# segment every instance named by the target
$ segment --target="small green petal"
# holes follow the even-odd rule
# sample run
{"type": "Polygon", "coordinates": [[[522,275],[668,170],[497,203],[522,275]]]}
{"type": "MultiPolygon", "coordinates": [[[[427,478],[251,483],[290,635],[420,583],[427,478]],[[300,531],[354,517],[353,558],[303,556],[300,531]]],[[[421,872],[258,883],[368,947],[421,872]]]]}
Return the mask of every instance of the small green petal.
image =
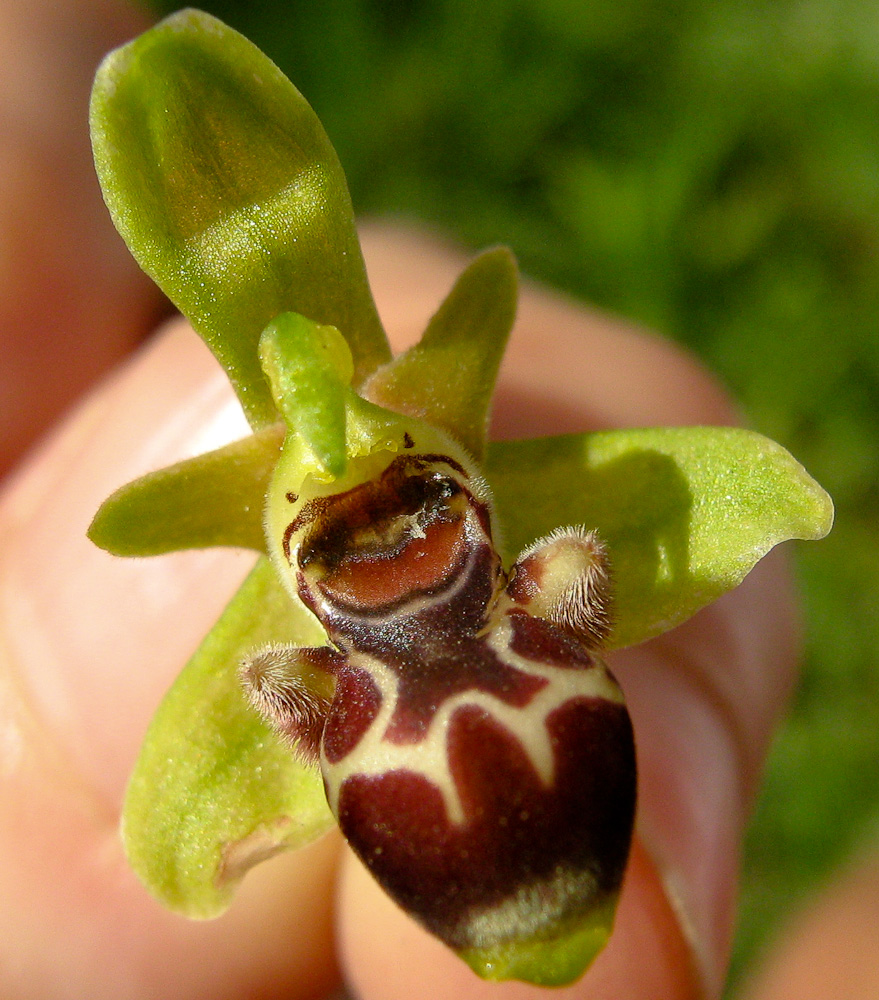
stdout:
{"type": "Polygon", "coordinates": [[[501,360],[515,317],[518,292],[518,270],[513,253],[502,247],[484,252],[468,266],[430,322],[419,343],[377,371],[363,387],[363,395],[382,406],[423,419],[449,432],[477,459],[483,458],[491,398],[501,360]]]}
{"type": "Polygon", "coordinates": [[[188,10],[175,14],[105,59],[96,76],[91,105],[92,142],[99,179],[113,220],[138,262],[188,317],[225,367],[252,424],[262,426],[278,419],[258,362],[256,348],[261,331],[279,313],[294,310],[342,331],[353,349],[357,384],[391,356],[368,286],[345,178],[333,148],[309,104],[275,65],[244,37],[203,12],[188,10]]]}
{"type": "Polygon", "coordinates": [[[121,487],[104,502],[92,522],[87,535],[99,547],[119,556],[149,556],[182,549],[227,546],[249,548],[264,552],[263,509],[268,482],[279,455],[284,433],[283,425],[277,424],[214,451],[153,472],[121,487]]]}
{"type": "Polygon", "coordinates": [[[333,825],[318,769],[304,766],[283,746],[246,702],[238,680],[238,665],[245,655],[270,641],[319,646],[326,638],[316,621],[289,600],[269,563],[262,558],[170,690],[153,719],[127,791],[122,820],[123,841],[131,866],[150,891],[167,906],[193,918],[211,918],[227,908],[240,877],[253,865],[286,848],[303,846],[333,825]]]}
{"type": "Polygon", "coordinates": [[[672,628],[727,591],[737,586],[758,560],[779,542],[792,538],[819,539],[830,530],[834,512],[830,498],[784,448],[756,433],[739,429],[706,427],[626,430],[491,444],[485,472],[494,490],[508,559],[536,538],[561,525],[581,524],[598,530],[608,545],[615,584],[615,626],[610,645],[616,647],[635,644],[672,628]]]}
{"type": "Polygon", "coordinates": [[[265,329],[260,342],[260,356],[263,368],[270,381],[275,402],[291,432],[300,435],[328,474],[337,478],[344,474],[347,462],[346,445],[346,405],[353,368],[351,353],[343,337],[334,327],[321,326],[295,313],[283,313],[265,329]]]}
{"type": "MultiPolygon", "coordinates": [[[[352,356],[343,336],[333,327],[319,325],[296,313],[284,313],[268,325],[260,341],[260,357],[277,406],[283,416],[288,429],[274,479],[283,483],[278,502],[282,521],[289,512],[289,496],[298,496],[309,476],[320,485],[342,480],[361,483],[362,469],[347,477],[349,459],[363,459],[381,452],[395,453],[406,447],[407,438],[430,450],[462,452],[460,447],[441,430],[414,417],[390,410],[362,398],[351,386],[352,356]]],[[[381,466],[371,463],[369,469],[377,474],[381,466]]]]}

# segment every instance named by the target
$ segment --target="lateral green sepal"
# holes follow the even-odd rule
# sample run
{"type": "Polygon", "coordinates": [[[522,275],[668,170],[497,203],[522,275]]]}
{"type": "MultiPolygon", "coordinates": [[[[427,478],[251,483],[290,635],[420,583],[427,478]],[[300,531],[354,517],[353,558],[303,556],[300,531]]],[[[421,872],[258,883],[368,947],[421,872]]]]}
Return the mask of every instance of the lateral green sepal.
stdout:
{"type": "Polygon", "coordinates": [[[760,435],[744,429],[698,427],[623,430],[490,444],[485,471],[494,491],[508,561],[536,538],[562,525],[584,525],[599,531],[610,553],[615,591],[615,626],[609,643],[613,647],[633,645],[676,626],[728,590],[733,589],[770,549],[787,538],[816,539],[823,537],[833,524],[833,505],[828,495],[783,447],[760,435]]]}
{"type": "Polygon", "coordinates": [[[239,664],[244,656],[269,642],[309,646],[325,643],[325,635],[315,619],[289,599],[268,561],[262,557],[167,694],[152,721],[126,793],[122,819],[122,837],[131,866],[150,891],[167,906],[192,918],[217,917],[230,903],[237,883],[250,867],[281,850],[305,845],[335,824],[325,798],[319,770],[302,764],[276,737],[245,700],[238,677],[239,664]]]}

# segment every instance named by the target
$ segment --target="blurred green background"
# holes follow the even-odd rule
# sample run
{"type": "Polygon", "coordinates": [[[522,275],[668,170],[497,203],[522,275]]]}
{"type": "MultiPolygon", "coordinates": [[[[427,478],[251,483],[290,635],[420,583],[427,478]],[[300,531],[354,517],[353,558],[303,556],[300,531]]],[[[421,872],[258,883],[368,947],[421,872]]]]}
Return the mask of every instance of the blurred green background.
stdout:
{"type": "MultiPolygon", "coordinates": [[[[744,884],[730,995],[788,912],[860,843],[879,838],[879,250],[879,5],[866,0],[343,0],[202,0],[201,6],[243,31],[279,63],[312,103],[340,154],[358,213],[392,213],[424,220],[474,248],[502,241],[514,248],[526,273],[660,330],[695,350],[737,394],[753,426],[785,444],[832,494],[839,510],[836,528],[825,542],[796,548],[809,628],[803,682],[774,750],[746,849],[744,884]]],[[[161,14],[178,5],[154,0],[161,14]]]]}

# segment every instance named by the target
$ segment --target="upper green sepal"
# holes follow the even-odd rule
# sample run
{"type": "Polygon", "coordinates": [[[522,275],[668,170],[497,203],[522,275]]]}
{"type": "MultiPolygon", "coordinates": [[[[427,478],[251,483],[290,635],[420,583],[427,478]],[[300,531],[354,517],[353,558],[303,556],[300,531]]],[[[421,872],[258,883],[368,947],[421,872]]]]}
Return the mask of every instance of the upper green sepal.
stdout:
{"type": "Polygon", "coordinates": [[[264,327],[280,313],[293,310],[342,330],[352,349],[356,385],[391,356],[369,289],[345,178],[332,145],[308,103],[277,67],[248,40],[206,13],[184,9],[106,57],[98,71],[93,89],[90,116],[95,161],[104,196],[116,226],[140,264],[191,321],[226,369],[252,425],[261,426],[277,420],[271,394],[259,368],[256,346],[264,327]]]}

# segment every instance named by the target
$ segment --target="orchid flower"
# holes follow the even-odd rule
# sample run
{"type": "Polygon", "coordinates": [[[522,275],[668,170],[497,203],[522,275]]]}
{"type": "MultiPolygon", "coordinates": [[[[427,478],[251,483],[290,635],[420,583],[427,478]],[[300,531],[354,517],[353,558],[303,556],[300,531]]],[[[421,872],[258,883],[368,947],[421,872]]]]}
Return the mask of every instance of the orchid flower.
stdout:
{"type": "Polygon", "coordinates": [[[464,271],[414,347],[394,359],[369,290],[343,170],[315,114],[289,80],[247,40],[205,13],[180,11],[105,59],[97,74],[90,111],[95,159],[107,206],[134,256],[192,323],[226,371],[253,430],[249,437],[127,484],[103,504],[89,531],[96,544],[119,555],[148,556],[184,548],[235,545],[259,552],[254,569],[159,706],[128,788],[121,829],[131,865],[155,897],[192,918],[222,913],[247,870],[282,850],[303,846],[335,824],[391,897],[485,977],[557,985],[577,979],[608,938],[628,854],[636,803],[635,739],[620,689],[603,661],[604,652],[660,635],[736,585],[771,547],[788,538],[818,539],[830,529],[833,508],[827,495],[783,448],[751,431],[727,428],[631,429],[506,442],[486,440],[492,390],[516,309],[518,274],[506,249],[487,250],[464,271]]]}

